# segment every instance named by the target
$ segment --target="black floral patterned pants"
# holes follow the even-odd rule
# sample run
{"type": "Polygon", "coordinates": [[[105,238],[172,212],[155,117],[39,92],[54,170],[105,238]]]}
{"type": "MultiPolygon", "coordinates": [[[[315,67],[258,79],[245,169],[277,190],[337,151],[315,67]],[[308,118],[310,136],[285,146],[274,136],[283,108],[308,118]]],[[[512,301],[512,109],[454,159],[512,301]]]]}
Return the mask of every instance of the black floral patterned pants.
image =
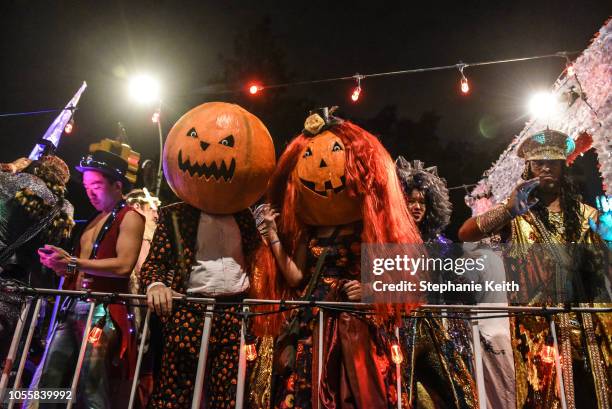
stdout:
{"type": "MultiPolygon", "coordinates": [[[[197,306],[188,308],[182,307],[177,309],[172,316],[164,321],[164,347],[160,375],[155,384],[155,388],[149,404],[149,408],[190,408],[191,406],[204,321],[204,309],[197,306]]],[[[199,407],[209,409],[217,409],[234,408],[236,395],[241,322],[240,318],[233,314],[240,309],[235,306],[216,306],[210,336],[204,386],[203,401],[199,407]]]]}

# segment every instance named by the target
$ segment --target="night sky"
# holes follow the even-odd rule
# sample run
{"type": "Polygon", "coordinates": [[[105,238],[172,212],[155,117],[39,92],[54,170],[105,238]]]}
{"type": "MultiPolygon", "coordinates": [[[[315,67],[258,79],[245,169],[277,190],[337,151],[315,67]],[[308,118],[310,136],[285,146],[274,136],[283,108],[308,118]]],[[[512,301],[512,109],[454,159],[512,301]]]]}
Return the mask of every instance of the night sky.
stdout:
{"type": "MultiPolygon", "coordinates": [[[[234,101],[245,96],[232,93],[210,94],[201,91],[245,88],[247,84],[226,84],[219,81],[228,65],[221,61],[235,56],[235,42],[267,18],[275,44],[259,44],[249,51],[265,60],[269,53],[280,55],[285,77],[273,80],[295,81],[450,64],[583,50],[612,12],[609,1],[566,1],[456,2],[450,3],[402,1],[396,4],[391,2],[247,1],[144,2],[111,0],[102,2],[78,1],[65,2],[3,1],[0,7],[2,23],[2,90],[0,94],[0,114],[63,107],[85,79],[89,86],[79,103],[74,134],[64,137],[58,152],[73,167],[92,142],[117,135],[117,121],[124,122],[132,146],[146,158],[157,157],[157,133],[150,117],[154,107],[138,106],[127,97],[127,77],[145,71],[161,79],[164,104],[163,121],[164,133],[186,110],[203,102],[217,100],[234,101]]],[[[467,98],[458,92],[459,72],[447,71],[365,80],[359,104],[350,103],[351,82],[298,86],[275,92],[310,100],[317,105],[340,105],[345,118],[371,118],[387,105],[395,105],[400,116],[417,120],[425,111],[433,111],[441,117],[438,132],[442,140],[459,142],[486,151],[489,157],[481,165],[483,172],[528,119],[525,103],[532,92],[550,87],[566,64],[561,58],[466,69],[472,90],[467,98]]],[[[0,161],[5,162],[28,154],[56,114],[36,116],[0,118],[0,161]]],[[[81,205],[83,197],[76,184],[72,184],[70,197],[78,206],[77,216],[84,217],[92,208],[81,205]]],[[[304,107],[295,106],[295,118],[305,117],[304,107]]],[[[473,183],[478,179],[468,174],[460,183],[473,183]]],[[[257,112],[257,99],[253,99],[246,108],[257,112]]],[[[266,73],[254,73],[253,79],[266,81],[266,73]]],[[[274,140],[286,140],[292,135],[273,135],[274,140]]],[[[405,152],[409,159],[418,158],[419,152],[405,152]]],[[[294,133],[300,132],[303,123],[295,122],[294,133]]],[[[465,205],[455,200],[455,209],[465,205]]]]}

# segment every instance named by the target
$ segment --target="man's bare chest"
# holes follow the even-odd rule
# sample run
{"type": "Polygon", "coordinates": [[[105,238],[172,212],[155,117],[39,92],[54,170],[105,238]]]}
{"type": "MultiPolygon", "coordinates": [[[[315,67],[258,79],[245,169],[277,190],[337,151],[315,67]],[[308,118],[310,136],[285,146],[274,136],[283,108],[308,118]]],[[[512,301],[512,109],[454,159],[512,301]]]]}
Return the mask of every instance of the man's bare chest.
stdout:
{"type": "Polygon", "coordinates": [[[100,214],[93,220],[89,224],[85,229],[82,234],[80,240],[80,251],[79,258],[89,258],[96,240],[100,232],[109,216],[109,214],[100,214]]]}

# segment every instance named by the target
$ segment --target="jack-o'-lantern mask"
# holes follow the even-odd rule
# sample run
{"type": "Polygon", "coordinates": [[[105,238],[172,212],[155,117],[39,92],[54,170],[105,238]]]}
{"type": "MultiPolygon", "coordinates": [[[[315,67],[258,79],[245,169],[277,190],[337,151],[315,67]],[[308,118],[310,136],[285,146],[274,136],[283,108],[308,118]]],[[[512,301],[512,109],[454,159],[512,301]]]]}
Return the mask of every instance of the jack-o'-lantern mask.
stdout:
{"type": "Polygon", "coordinates": [[[346,187],[345,168],[346,156],[345,147],[340,137],[329,131],[325,131],[309,140],[297,162],[294,172],[298,185],[298,213],[303,222],[309,225],[326,226],[347,224],[361,219],[361,202],[359,198],[349,196],[346,187]]]}
{"type": "Polygon", "coordinates": [[[163,154],[164,174],[170,186],[178,197],[191,205],[211,214],[231,214],[249,207],[264,193],[270,176],[275,166],[275,152],[271,137],[266,127],[257,117],[235,104],[214,102],[203,104],[189,111],[175,123],[167,138],[163,154]]]}

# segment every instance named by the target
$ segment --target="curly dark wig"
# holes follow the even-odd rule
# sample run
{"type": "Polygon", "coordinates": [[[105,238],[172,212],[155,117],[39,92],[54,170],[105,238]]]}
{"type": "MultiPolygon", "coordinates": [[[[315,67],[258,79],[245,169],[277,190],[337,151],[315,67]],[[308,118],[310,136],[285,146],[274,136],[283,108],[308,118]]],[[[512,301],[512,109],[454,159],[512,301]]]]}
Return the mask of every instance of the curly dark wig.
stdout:
{"type": "Polygon", "coordinates": [[[449,224],[452,211],[452,205],[449,199],[449,194],[445,180],[437,175],[437,169],[434,167],[425,169],[422,161],[415,160],[412,164],[403,157],[399,156],[396,161],[397,172],[406,200],[414,189],[424,192],[426,208],[425,216],[419,227],[423,240],[428,241],[436,238],[449,224]]]}
{"type": "MultiPolygon", "coordinates": [[[[580,204],[582,197],[568,172],[568,168],[564,165],[562,168],[560,183],[560,204],[563,215],[564,233],[567,243],[576,242],[580,239],[582,227],[580,212],[580,204]]],[[[539,201],[531,210],[542,222],[547,229],[552,233],[558,233],[556,228],[549,220],[547,207],[539,201]]],[[[522,178],[528,180],[535,177],[528,162],[527,163],[522,178]]]]}

